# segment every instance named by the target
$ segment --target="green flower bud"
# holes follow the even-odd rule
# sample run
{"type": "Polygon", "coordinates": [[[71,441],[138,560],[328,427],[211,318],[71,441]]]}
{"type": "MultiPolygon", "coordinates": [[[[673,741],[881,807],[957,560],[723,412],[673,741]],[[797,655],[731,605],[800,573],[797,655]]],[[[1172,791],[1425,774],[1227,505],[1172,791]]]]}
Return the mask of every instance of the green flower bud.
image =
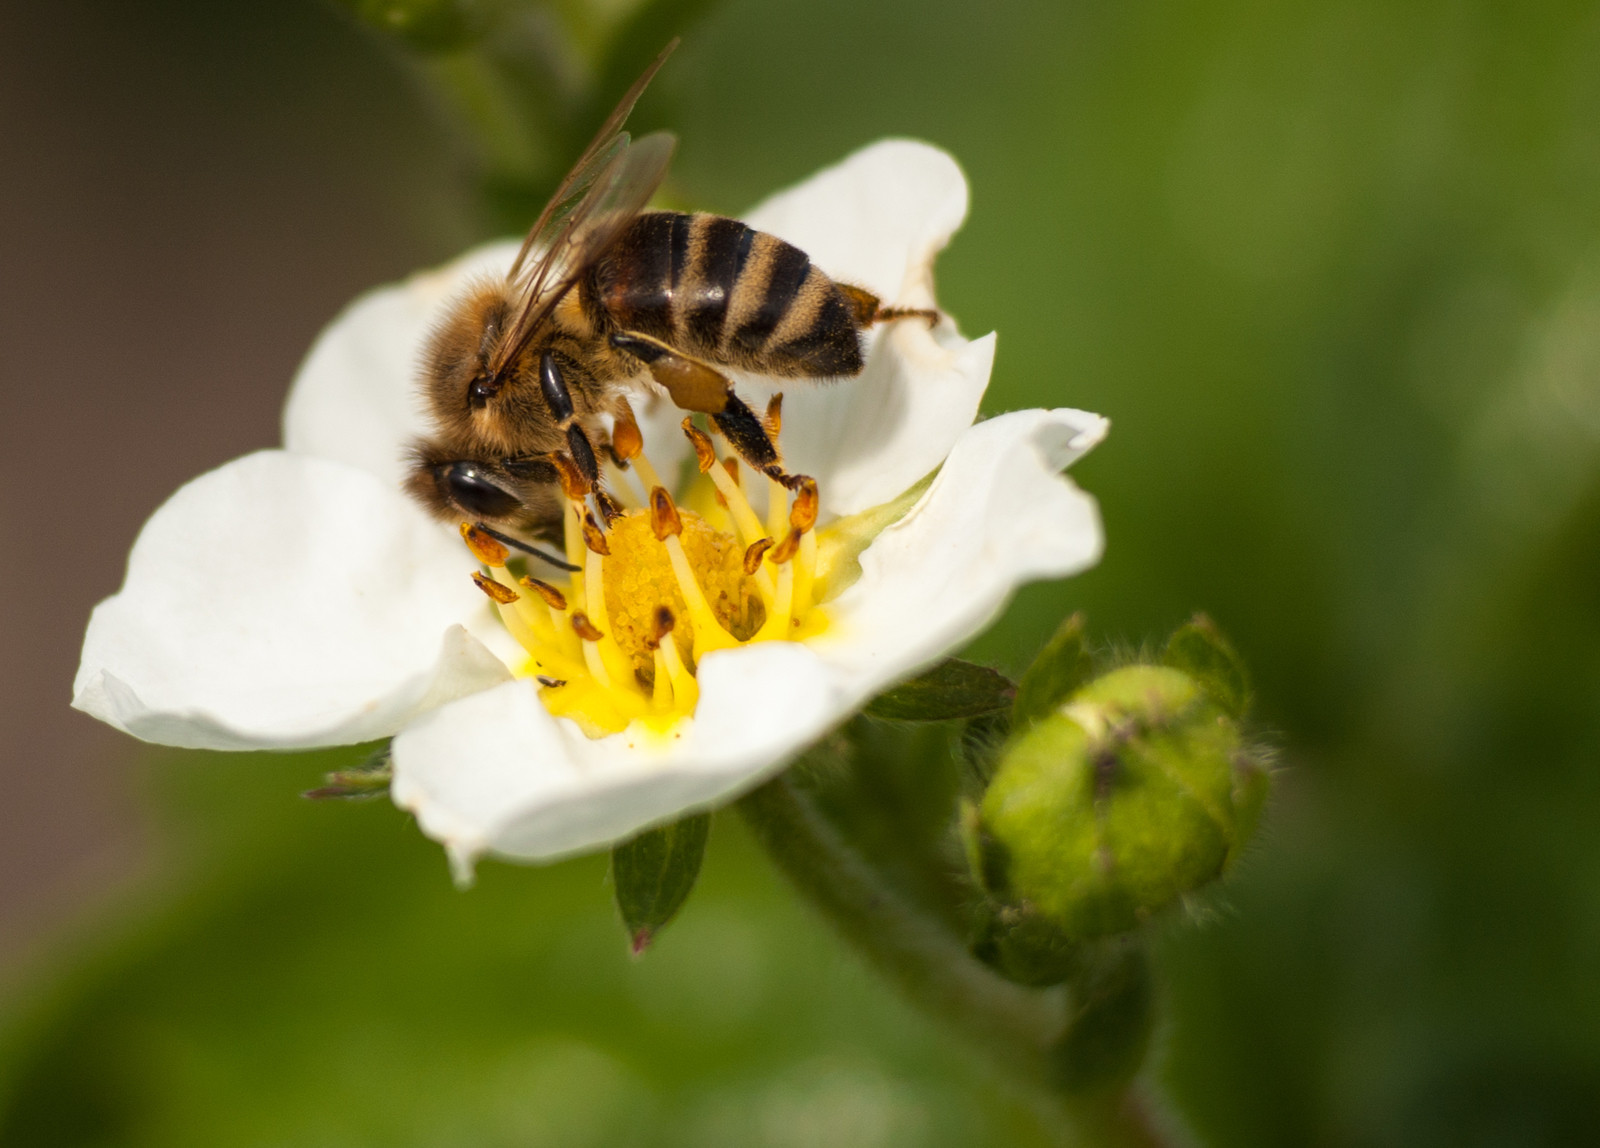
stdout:
{"type": "Polygon", "coordinates": [[[979,880],[992,899],[992,921],[980,934],[980,953],[1013,978],[1036,984],[1071,975],[1075,943],[1128,931],[1164,907],[1219,876],[1247,838],[1266,795],[1268,776],[1243,743],[1237,717],[1192,675],[1169,666],[1136,665],[1113,671],[1085,685],[1019,735],[1006,749],[967,833],[969,854],[979,880]]]}

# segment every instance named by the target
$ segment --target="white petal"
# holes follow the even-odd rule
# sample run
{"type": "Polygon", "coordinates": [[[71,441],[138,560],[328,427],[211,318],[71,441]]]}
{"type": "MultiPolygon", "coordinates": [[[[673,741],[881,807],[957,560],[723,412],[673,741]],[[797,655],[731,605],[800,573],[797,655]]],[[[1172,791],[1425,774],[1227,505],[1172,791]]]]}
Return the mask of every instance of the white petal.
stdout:
{"type": "Polygon", "coordinates": [[[505,664],[462,626],[488,634],[500,629],[469,577],[471,559],[398,490],[351,466],[269,450],[236,460],[181,487],[147,522],[134,545],[122,590],[95,608],[74,687],[74,705],[144,740],[203,749],[293,748],[358,742],[392,734],[425,709],[509,679],[505,664]]]}
{"type": "MultiPolygon", "coordinates": [[[[741,378],[741,394],[759,408],[776,389],[786,392],[782,444],[787,469],[818,478],[824,515],[849,515],[887,501],[934,469],[976,416],[993,365],[995,336],[968,342],[948,320],[931,332],[922,320],[904,320],[870,333],[868,363],[861,376],[825,384],[741,378]]],[[[889,304],[911,307],[934,307],[933,261],[965,218],[968,197],[965,179],[956,161],[939,149],[913,141],[889,140],[869,146],[749,212],[747,222],[797,245],[834,278],[871,289],[889,304]]]]}
{"type": "Polygon", "coordinates": [[[608,845],[648,827],[730,798],[762,781],[846,715],[819,660],[802,645],[765,643],[709,655],[699,669],[701,696],[696,715],[664,744],[648,744],[625,733],[598,740],[586,739],[570,721],[551,718],[529,682],[512,683],[442,707],[402,733],[394,742],[394,801],[415,813],[424,831],[447,846],[459,872],[484,851],[522,859],[544,860],[608,845]]]}
{"type": "Polygon", "coordinates": [[[775,194],[747,213],[745,221],[805,250],[812,262],[836,279],[869,289],[885,301],[908,307],[933,307],[932,262],[967,216],[968,194],[965,177],[952,157],[939,149],[917,141],[890,139],[868,146],[788,190],[775,194]]]}
{"type": "Polygon", "coordinates": [[[1102,417],[1075,410],[1028,410],[1007,414],[971,427],[959,441],[921,502],[904,519],[885,530],[861,556],[862,577],[827,608],[835,624],[810,644],[831,668],[842,694],[854,705],[952,650],[987,627],[1019,585],[1027,581],[1071,575],[1097,563],[1104,545],[1097,503],[1060,472],[1103,438],[1109,425],[1102,417]]]}
{"type": "Polygon", "coordinates": [[[292,452],[350,463],[396,487],[402,480],[405,453],[411,441],[428,430],[419,392],[419,355],[425,339],[440,316],[441,306],[474,278],[505,273],[520,245],[503,241],[476,248],[443,267],[411,276],[401,283],[376,289],[355,300],[319,335],[294,379],[283,417],[284,445],[292,452]]]}

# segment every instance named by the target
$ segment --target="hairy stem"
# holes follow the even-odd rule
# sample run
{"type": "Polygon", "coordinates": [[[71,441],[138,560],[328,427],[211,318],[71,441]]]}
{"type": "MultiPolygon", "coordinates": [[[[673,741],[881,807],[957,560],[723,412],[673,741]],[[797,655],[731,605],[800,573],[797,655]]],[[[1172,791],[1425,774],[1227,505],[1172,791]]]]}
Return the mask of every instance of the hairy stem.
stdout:
{"type": "Polygon", "coordinates": [[[794,886],[828,917],[833,926],[912,1001],[945,1022],[991,1058],[1011,1078],[1026,1084],[1044,1121],[1069,1143],[1117,1148],[1163,1148],[1169,1143],[1152,1120],[1148,1102],[1134,1089],[1121,1086],[1076,1094],[1064,1088],[1055,1054],[1072,1032],[1072,995],[1063,988],[1031,989],[1004,980],[972,957],[943,923],[906,900],[844,837],[789,772],[743,798],[738,806],[748,825],[794,886]]]}

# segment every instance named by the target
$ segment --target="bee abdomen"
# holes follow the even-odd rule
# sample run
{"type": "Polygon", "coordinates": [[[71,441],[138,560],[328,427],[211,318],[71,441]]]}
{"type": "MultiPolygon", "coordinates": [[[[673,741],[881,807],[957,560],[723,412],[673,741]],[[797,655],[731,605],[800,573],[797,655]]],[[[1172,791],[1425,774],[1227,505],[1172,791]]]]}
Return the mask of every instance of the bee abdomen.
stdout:
{"type": "Polygon", "coordinates": [[[597,270],[596,285],[602,308],[623,328],[648,334],[716,363],[738,366],[769,375],[822,377],[858,374],[862,366],[859,338],[852,312],[835,284],[796,247],[725,216],[653,211],[638,218],[597,270]]]}

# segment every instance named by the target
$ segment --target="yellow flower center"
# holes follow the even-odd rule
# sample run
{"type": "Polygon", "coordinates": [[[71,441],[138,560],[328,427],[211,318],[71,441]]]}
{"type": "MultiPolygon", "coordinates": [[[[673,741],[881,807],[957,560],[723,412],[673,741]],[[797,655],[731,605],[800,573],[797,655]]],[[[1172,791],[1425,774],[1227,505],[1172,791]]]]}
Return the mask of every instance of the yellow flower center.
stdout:
{"type": "Polygon", "coordinates": [[[514,672],[537,681],[541,700],[553,715],[571,717],[590,738],[625,731],[641,737],[671,738],[679,721],[693,714],[698,700],[697,668],[702,657],[717,650],[772,640],[804,640],[827,627],[818,599],[817,485],[805,476],[759,477],[769,493],[765,521],[745,497],[734,458],[718,458],[711,439],[685,419],[684,428],[695,448],[701,471],[679,507],[663,486],[635,439],[629,481],[617,474],[616,490],[633,495],[627,507],[608,491],[587,493],[569,480],[565,516],[565,558],[580,569],[556,585],[512,571],[510,552],[485,529],[463,523],[462,536],[489,574],[473,574],[528,657],[514,672]]]}

